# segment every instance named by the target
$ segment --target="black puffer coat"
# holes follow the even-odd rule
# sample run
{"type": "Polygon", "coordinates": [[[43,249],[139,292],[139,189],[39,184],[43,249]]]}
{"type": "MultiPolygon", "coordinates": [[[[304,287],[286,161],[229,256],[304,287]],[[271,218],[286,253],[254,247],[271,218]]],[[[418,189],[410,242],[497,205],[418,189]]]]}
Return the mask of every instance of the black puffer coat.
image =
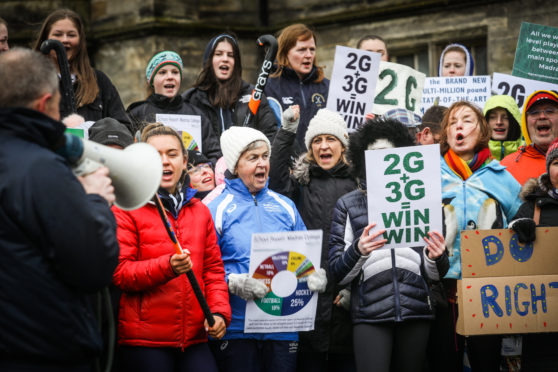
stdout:
{"type": "Polygon", "coordinates": [[[428,287],[424,276],[436,280],[444,276],[449,268],[449,262],[446,253],[435,261],[428,259],[423,247],[388,249],[377,249],[367,256],[362,256],[357,246],[361,235],[368,222],[367,202],[366,193],[361,190],[356,190],[339,198],[334,211],[330,239],[329,264],[332,275],[338,284],[345,285],[351,283],[351,312],[353,323],[368,323],[402,321],[410,319],[432,319],[433,314],[428,287]]]}
{"type": "Polygon", "coordinates": [[[133,103],[128,107],[127,111],[131,119],[134,123],[135,127],[140,128],[147,123],[155,122],[156,114],[196,115],[201,116],[202,153],[214,164],[222,155],[219,143],[219,139],[213,130],[212,126],[207,117],[200,109],[188,103],[184,102],[180,95],[171,98],[157,94],[152,94],[146,100],[133,103]]]}
{"type": "MultiPolygon", "coordinates": [[[[184,100],[200,109],[210,121],[213,127],[213,131],[220,138],[221,133],[229,127],[231,123],[225,123],[225,113],[218,107],[213,106],[210,102],[207,93],[197,88],[193,88],[185,92],[182,96],[184,100]]],[[[257,129],[264,133],[271,143],[272,143],[278,128],[278,124],[266,98],[262,93],[261,101],[257,112],[255,116],[249,124],[250,127],[257,129]]],[[[246,115],[248,111],[248,105],[254,86],[243,81],[240,91],[235,104],[232,110],[232,124],[236,126],[242,126],[246,115]]]]}
{"type": "Polygon", "coordinates": [[[348,313],[343,309],[333,305],[333,300],[342,288],[337,286],[329,274],[327,261],[328,255],[328,245],[332,211],[339,197],[355,189],[357,184],[349,172],[349,166],[342,161],[329,170],[324,170],[316,164],[308,162],[303,155],[295,162],[291,176],[289,167],[290,159],[293,155],[293,144],[295,140],[296,134],[280,129],[272,146],[271,157],[269,188],[290,198],[294,201],[307,229],[323,229],[323,240],[321,250],[321,267],[325,269],[328,274],[328,284],[325,292],[318,295],[318,304],[314,331],[300,333],[300,347],[302,351],[351,351],[350,322],[348,313]]]}
{"type": "Polygon", "coordinates": [[[540,217],[538,226],[558,226],[558,199],[552,197],[548,194],[553,188],[547,173],[545,173],[537,179],[533,178],[529,179],[522,187],[520,197],[524,202],[520,207],[513,219],[524,218],[533,218],[535,206],[536,203],[540,208],[540,217]]]}

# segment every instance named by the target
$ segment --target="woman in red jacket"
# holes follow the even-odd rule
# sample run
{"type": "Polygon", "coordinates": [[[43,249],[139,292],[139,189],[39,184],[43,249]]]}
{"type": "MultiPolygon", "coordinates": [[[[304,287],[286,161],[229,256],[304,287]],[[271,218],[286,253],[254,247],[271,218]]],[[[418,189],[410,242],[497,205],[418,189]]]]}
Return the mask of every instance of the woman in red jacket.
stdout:
{"type": "Polygon", "coordinates": [[[121,368],[125,371],[217,371],[217,367],[207,344],[207,335],[220,339],[224,334],[231,315],[224,269],[210,212],[205,205],[193,197],[196,191],[190,188],[186,168],[188,157],[179,135],[172,129],[161,124],[150,124],[142,132],[142,141],[154,146],[162,157],[163,175],[158,192],[179,241],[187,253],[177,255],[153,202],[133,211],[124,211],[114,206],[114,212],[118,225],[117,233],[120,246],[119,264],[114,274],[114,284],[122,290],[118,328],[121,368]],[[184,273],[193,270],[215,318],[215,326],[209,327],[192,289],[184,273]]]}

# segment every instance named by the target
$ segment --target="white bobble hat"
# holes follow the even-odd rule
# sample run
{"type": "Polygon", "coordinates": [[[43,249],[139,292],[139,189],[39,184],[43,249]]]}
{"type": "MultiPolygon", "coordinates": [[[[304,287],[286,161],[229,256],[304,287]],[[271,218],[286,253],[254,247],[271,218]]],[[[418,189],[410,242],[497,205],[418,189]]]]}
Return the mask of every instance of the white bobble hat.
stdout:
{"type": "Polygon", "coordinates": [[[334,136],[347,148],[349,138],[346,124],[340,114],[337,113],[328,109],[320,109],[314,117],[310,121],[305,137],[305,143],[307,148],[310,149],[312,140],[315,136],[325,134],[330,134],[334,136]]]}
{"type": "Polygon", "coordinates": [[[270,152],[271,152],[271,146],[269,140],[261,131],[248,127],[232,126],[232,127],[223,132],[220,138],[220,143],[227,168],[233,174],[239,158],[248,146],[252,143],[260,140],[266,143],[270,152]]]}

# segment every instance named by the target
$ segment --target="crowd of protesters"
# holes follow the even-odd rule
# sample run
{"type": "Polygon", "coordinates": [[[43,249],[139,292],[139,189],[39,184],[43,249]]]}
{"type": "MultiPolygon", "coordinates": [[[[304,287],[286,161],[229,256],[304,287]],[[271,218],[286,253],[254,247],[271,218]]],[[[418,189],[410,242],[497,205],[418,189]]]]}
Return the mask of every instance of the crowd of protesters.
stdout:
{"type": "MultiPolygon", "coordinates": [[[[199,77],[181,94],[183,63],[177,51],[157,51],[145,66],[147,97],[125,109],[110,78],[90,65],[82,19],[74,11],[60,8],[45,18],[32,50],[8,47],[8,24],[0,17],[0,82],[19,89],[0,89],[0,371],[193,371],[418,371],[462,371],[467,358],[473,372],[500,370],[502,335],[460,337],[456,332],[457,280],[461,278],[461,230],[512,228],[523,245],[536,239],[536,226],[558,226],[558,92],[538,90],[526,99],[522,113],[512,96],[493,95],[482,108],[465,101],[429,108],[422,117],[399,107],[380,115],[369,114],[360,129],[350,135],[341,114],[326,109],[329,83],[316,59],[317,37],[310,27],[302,24],[289,25],[279,32],[277,57],[258,110],[246,127],[243,123],[254,86],[243,80],[240,48],[235,34],[224,32],[212,38],[205,49],[199,77]],[[381,250],[386,241],[376,221],[369,221],[364,151],[431,144],[440,145],[443,231],[429,231],[421,246],[381,250]],[[306,278],[309,290],[318,294],[314,328],[305,332],[248,333],[244,330],[247,302],[265,297],[272,286],[249,275],[252,233],[298,231],[322,229],[322,245],[316,248],[322,265],[306,278]],[[122,149],[138,141],[154,146],[162,160],[162,176],[157,195],[164,210],[158,210],[156,199],[131,212],[112,205],[116,195],[107,167],[76,179],[66,159],[63,118],[70,115],[59,92],[60,62],[54,50],[45,56],[38,52],[46,39],[60,40],[66,52],[79,123],[90,122],[89,140],[122,149]],[[199,115],[202,152],[185,147],[183,135],[158,121],[157,114],[199,115]],[[95,293],[109,287],[114,310],[104,314],[116,318],[116,326],[106,329],[95,293]],[[213,321],[201,309],[188,273],[193,273],[207,302],[213,321]],[[117,347],[106,342],[116,336],[117,347]]],[[[545,370],[538,364],[558,366],[557,334],[524,335],[522,363],[525,371],[545,370]]],[[[466,46],[451,43],[440,53],[439,76],[473,76],[474,60],[466,46]]],[[[361,37],[356,47],[378,53],[384,61],[390,60],[385,40],[375,34],[361,37]]]]}

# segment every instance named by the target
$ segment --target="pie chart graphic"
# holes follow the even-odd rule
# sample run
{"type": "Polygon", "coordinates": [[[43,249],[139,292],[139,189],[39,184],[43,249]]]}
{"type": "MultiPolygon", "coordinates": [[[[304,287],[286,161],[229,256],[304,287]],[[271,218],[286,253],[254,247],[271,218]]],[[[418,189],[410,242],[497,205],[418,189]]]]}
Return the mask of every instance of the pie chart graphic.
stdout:
{"type": "Polygon", "coordinates": [[[263,260],[258,266],[253,275],[254,278],[263,280],[270,289],[270,290],[264,298],[255,300],[256,305],[263,311],[269,315],[280,316],[291,315],[296,313],[305,307],[309,302],[313,294],[309,289],[307,285],[307,277],[316,270],[311,261],[305,256],[297,252],[289,251],[285,251],[273,255],[263,260]]]}

